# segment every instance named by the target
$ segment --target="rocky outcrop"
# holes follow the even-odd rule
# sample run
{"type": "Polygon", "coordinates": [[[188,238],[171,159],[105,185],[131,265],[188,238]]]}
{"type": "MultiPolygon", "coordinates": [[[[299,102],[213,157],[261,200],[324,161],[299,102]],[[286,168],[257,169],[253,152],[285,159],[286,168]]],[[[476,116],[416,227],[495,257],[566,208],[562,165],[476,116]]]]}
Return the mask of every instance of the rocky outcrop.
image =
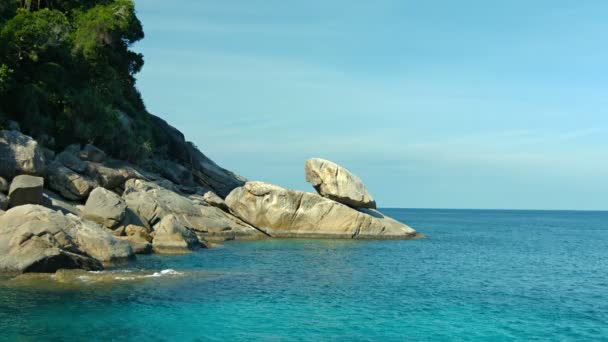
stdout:
{"type": "Polygon", "coordinates": [[[123,221],[126,215],[127,206],[124,200],[119,196],[113,192],[101,187],[97,187],[91,192],[87,200],[82,214],[82,218],[88,220],[98,223],[109,229],[117,228],[123,221]]]}
{"type": "Polygon", "coordinates": [[[0,270],[18,272],[54,272],[59,269],[66,268],[80,268],[90,270],[98,270],[103,268],[102,262],[110,262],[130,257],[134,254],[128,243],[118,240],[100,226],[90,222],[84,221],[72,215],[65,215],[59,212],[37,205],[23,205],[10,210],[0,217],[0,270]]]}
{"type": "Polygon", "coordinates": [[[339,238],[370,239],[404,239],[413,237],[417,234],[415,230],[374,210],[359,211],[342,204],[315,194],[298,191],[290,190],[277,186],[260,182],[248,182],[243,186],[232,191],[226,199],[226,203],[235,215],[273,237],[339,238]]]}
{"type": "Polygon", "coordinates": [[[43,204],[43,195],[44,179],[40,177],[25,175],[20,175],[15,177],[11,183],[9,191],[9,201],[8,205],[10,208],[27,204],[43,204]]]}
{"type": "Polygon", "coordinates": [[[2,130],[0,133],[0,176],[9,180],[18,175],[24,174],[31,175],[44,175],[46,165],[44,155],[38,143],[30,137],[22,134],[17,131],[10,131],[2,130]]]}
{"type": "Polygon", "coordinates": [[[266,236],[250,225],[230,215],[215,207],[200,205],[177,193],[161,187],[155,183],[139,180],[128,180],[123,196],[128,207],[150,226],[154,226],[166,216],[171,215],[183,226],[194,231],[202,238],[210,240],[245,239],[258,239],[266,236]]]}
{"type": "Polygon", "coordinates": [[[175,161],[187,168],[192,174],[196,182],[202,186],[210,188],[217,194],[224,198],[232,189],[243,185],[247,180],[219,166],[201,152],[191,143],[186,141],[182,133],[157,116],[151,115],[151,121],[158,136],[163,139],[162,144],[168,147],[168,155],[175,159],[175,161]]]}
{"type": "Polygon", "coordinates": [[[87,198],[90,193],[97,185],[97,183],[88,177],[81,175],[66,167],[59,162],[55,161],[49,165],[47,175],[48,187],[55,191],[68,200],[82,200],[87,198]]]}
{"type": "Polygon", "coordinates": [[[320,195],[355,208],[367,208],[376,209],[376,203],[361,180],[346,169],[330,161],[318,158],[314,158],[306,161],[305,166],[305,172],[306,180],[311,183],[320,195]]]}
{"type": "Polygon", "coordinates": [[[187,252],[201,246],[201,244],[196,234],[185,227],[180,219],[173,215],[170,214],[163,217],[163,218],[155,227],[155,234],[152,243],[153,250],[157,253],[166,254],[174,254],[187,252]]]}

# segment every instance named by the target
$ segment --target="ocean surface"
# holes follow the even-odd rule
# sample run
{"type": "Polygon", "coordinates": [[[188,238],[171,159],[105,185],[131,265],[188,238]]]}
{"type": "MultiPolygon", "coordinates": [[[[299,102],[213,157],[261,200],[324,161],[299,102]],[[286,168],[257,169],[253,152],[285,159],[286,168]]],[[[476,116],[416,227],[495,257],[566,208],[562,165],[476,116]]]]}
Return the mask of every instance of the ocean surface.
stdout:
{"type": "Polygon", "coordinates": [[[409,224],[426,235],[426,239],[401,241],[299,240],[271,240],[255,242],[227,242],[216,248],[178,256],[140,256],[137,262],[99,273],[77,272],[54,276],[29,276],[0,281],[0,340],[87,340],[190,341],[227,340],[310,341],[489,340],[493,341],[530,340],[608,340],[608,212],[449,210],[386,209],[385,213],[409,224]]]}

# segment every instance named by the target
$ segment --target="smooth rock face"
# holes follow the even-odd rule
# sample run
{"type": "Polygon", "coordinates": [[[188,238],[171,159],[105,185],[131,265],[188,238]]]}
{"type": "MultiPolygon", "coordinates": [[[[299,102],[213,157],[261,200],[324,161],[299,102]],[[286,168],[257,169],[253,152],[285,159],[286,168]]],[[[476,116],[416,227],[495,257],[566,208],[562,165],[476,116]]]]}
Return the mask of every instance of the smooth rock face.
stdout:
{"type": "Polygon", "coordinates": [[[153,249],[156,253],[167,254],[182,253],[187,252],[201,246],[200,242],[195,233],[183,226],[180,221],[173,215],[167,215],[154,227],[155,233],[152,244],[153,249]]]}
{"type": "Polygon", "coordinates": [[[125,218],[127,206],[123,199],[118,195],[113,192],[101,187],[96,187],[90,194],[85,205],[84,210],[82,214],[82,218],[88,220],[101,224],[107,228],[112,229],[117,228],[125,218]]]}
{"type": "Polygon", "coordinates": [[[30,137],[22,134],[17,131],[10,131],[2,130],[0,133],[0,176],[10,180],[15,176],[20,174],[37,175],[44,175],[46,165],[44,155],[38,143],[30,137]]]}
{"type": "Polygon", "coordinates": [[[10,210],[0,217],[0,270],[18,272],[54,272],[59,269],[66,268],[81,268],[89,270],[98,270],[103,268],[101,261],[113,261],[133,256],[133,252],[128,243],[116,239],[102,227],[93,223],[84,221],[73,215],[66,215],[38,205],[23,205],[10,210]]]}
{"type": "Polygon", "coordinates": [[[320,195],[355,208],[367,208],[376,209],[376,203],[361,180],[346,169],[330,161],[318,158],[314,158],[306,161],[305,166],[305,172],[306,180],[311,183],[320,195]]]}
{"type": "Polygon", "coordinates": [[[44,179],[40,177],[25,175],[21,175],[14,178],[10,186],[9,195],[9,207],[14,207],[27,204],[43,204],[43,195],[44,179]]]}
{"type": "Polygon", "coordinates": [[[72,200],[82,200],[88,197],[90,193],[97,185],[97,183],[88,177],[81,175],[66,167],[57,161],[48,166],[47,179],[49,188],[57,192],[67,199],[72,200]]]}
{"type": "Polygon", "coordinates": [[[347,206],[315,194],[290,190],[273,185],[260,182],[248,182],[243,186],[232,191],[225,200],[232,213],[273,237],[339,238],[396,239],[413,238],[416,234],[415,230],[374,210],[368,209],[363,212],[351,208],[347,206]]]}
{"type": "Polygon", "coordinates": [[[201,238],[212,240],[247,239],[258,239],[266,237],[263,233],[248,224],[233,216],[226,213],[216,207],[198,205],[193,201],[172,191],[165,189],[154,183],[132,179],[127,182],[123,196],[128,207],[139,217],[153,227],[166,216],[171,215],[183,226],[196,232],[201,238]]]}

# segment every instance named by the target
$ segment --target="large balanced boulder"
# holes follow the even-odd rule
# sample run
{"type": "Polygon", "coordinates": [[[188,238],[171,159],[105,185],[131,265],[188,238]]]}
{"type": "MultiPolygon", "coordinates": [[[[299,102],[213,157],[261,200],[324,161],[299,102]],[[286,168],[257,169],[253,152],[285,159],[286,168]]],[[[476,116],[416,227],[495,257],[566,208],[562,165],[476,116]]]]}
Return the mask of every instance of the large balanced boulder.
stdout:
{"type": "Polygon", "coordinates": [[[91,192],[87,200],[82,214],[82,218],[101,224],[107,228],[112,229],[117,228],[123,221],[126,215],[127,206],[124,200],[118,195],[113,192],[101,187],[97,187],[91,192]]]}
{"type": "Polygon", "coordinates": [[[154,226],[168,215],[173,215],[180,224],[188,229],[195,231],[200,237],[209,240],[248,239],[255,239],[264,238],[265,234],[239,219],[212,206],[199,205],[190,199],[170,190],[164,188],[154,183],[135,179],[130,179],[126,184],[123,196],[128,207],[150,226],[154,226]]]}
{"type": "Polygon", "coordinates": [[[17,131],[0,130],[0,176],[10,180],[15,176],[20,174],[37,175],[44,175],[46,165],[44,155],[38,143],[30,137],[22,134],[17,131]]]}
{"type": "Polygon", "coordinates": [[[59,269],[80,268],[90,270],[98,270],[103,268],[102,262],[110,262],[131,257],[133,252],[129,244],[114,237],[102,227],[91,222],[84,221],[73,215],[65,215],[59,212],[37,205],[24,205],[12,209],[0,216],[0,270],[16,272],[54,272],[59,269]]]}
{"type": "Polygon", "coordinates": [[[71,200],[82,200],[88,197],[89,193],[98,185],[95,181],[87,177],[73,171],[73,170],[66,167],[58,161],[55,161],[49,165],[47,172],[48,187],[60,194],[65,198],[71,200]]]}
{"type": "Polygon", "coordinates": [[[12,208],[18,206],[28,204],[43,204],[43,195],[44,179],[40,177],[25,175],[20,175],[14,178],[10,186],[9,195],[9,201],[8,206],[12,208]]]}
{"type": "Polygon", "coordinates": [[[320,195],[355,208],[367,208],[376,209],[376,203],[361,180],[346,169],[333,162],[318,158],[314,158],[306,161],[305,166],[305,172],[306,180],[311,183],[320,195]]]}
{"type": "Polygon", "coordinates": [[[416,236],[415,230],[374,210],[366,209],[359,211],[342,204],[315,194],[291,190],[277,186],[260,182],[248,182],[243,186],[232,191],[226,199],[227,204],[232,212],[244,221],[249,223],[273,237],[337,238],[374,239],[404,239],[416,236]]]}

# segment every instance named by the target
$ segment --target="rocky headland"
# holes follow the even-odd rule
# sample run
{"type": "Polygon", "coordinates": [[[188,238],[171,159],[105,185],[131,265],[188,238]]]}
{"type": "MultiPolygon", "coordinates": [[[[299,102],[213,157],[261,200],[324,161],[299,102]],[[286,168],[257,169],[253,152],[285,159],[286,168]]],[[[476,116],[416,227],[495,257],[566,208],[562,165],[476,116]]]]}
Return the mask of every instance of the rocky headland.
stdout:
{"type": "Polygon", "coordinates": [[[346,169],[330,161],[314,158],[305,162],[305,178],[317,192],[297,191],[266,183],[249,181],[219,166],[203,154],[176,129],[157,117],[152,117],[155,128],[162,132],[173,160],[151,158],[137,165],[114,159],[93,145],[71,145],[61,151],[54,151],[32,138],[20,132],[17,124],[11,125],[12,129],[0,131],[0,271],[13,273],[52,272],[62,269],[100,270],[119,261],[134,259],[136,254],[157,253],[165,254],[186,253],[196,249],[211,247],[214,242],[230,240],[252,240],[272,238],[406,239],[419,236],[415,230],[380,213],[373,198],[361,180],[346,169]]]}

